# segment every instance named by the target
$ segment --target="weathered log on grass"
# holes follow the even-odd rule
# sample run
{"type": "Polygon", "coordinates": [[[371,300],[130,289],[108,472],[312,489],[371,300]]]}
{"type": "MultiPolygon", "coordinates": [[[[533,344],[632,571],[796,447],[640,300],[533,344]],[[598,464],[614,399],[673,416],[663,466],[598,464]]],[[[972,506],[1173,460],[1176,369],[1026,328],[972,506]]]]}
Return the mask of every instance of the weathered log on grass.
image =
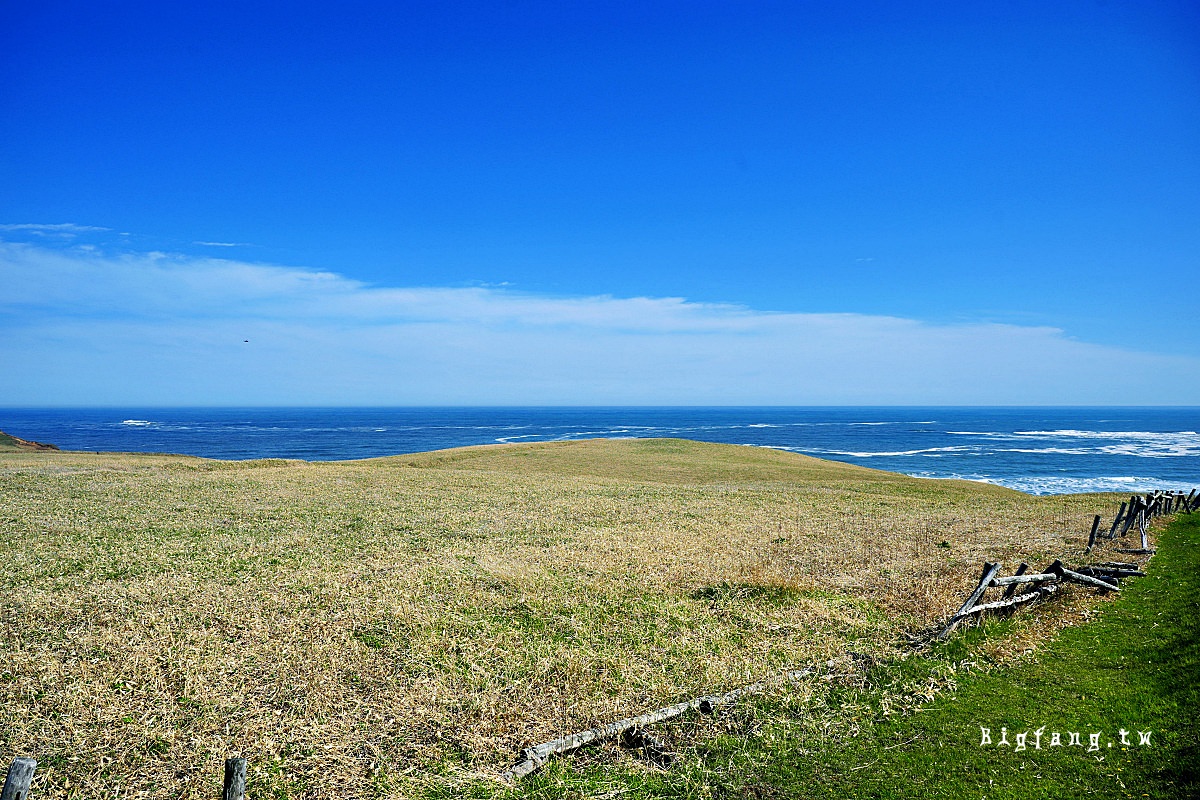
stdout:
{"type": "Polygon", "coordinates": [[[1155,555],[1156,550],[1152,548],[1116,548],[1115,551],[1119,553],[1134,555],[1155,555]]]}
{"type": "Polygon", "coordinates": [[[957,613],[961,614],[969,610],[982,596],[1003,565],[999,562],[985,562],[983,566],[981,577],[979,583],[976,588],[967,599],[957,613]]]}
{"type": "Polygon", "coordinates": [[[983,571],[979,584],[956,613],[951,618],[943,629],[936,638],[943,641],[953,630],[960,623],[970,615],[970,610],[977,603],[1001,568],[1001,563],[984,562],[983,571]]]}
{"type": "Polygon", "coordinates": [[[1057,562],[1052,566],[1051,571],[1060,575],[1062,579],[1111,591],[1119,591],[1119,585],[1109,582],[1068,569],[1057,562]]]}
{"type": "MultiPolygon", "coordinates": [[[[501,775],[502,780],[509,782],[527,775],[535,771],[548,761],[551,756],[569,752],[585,745],[619,736],[632,729],[638,729],[679,716],[690,710],[698,710],[704,713],[712,713],[719,708],[735,701],[745,695],[759,692],[766,688],[767,681],[754,683],[719,696],[699,697],[635,717],[620,720],[527,748],[522,752],[523,760],[501,775]]],[[[813,668],[784,672],[783,679],[793,681],[816,674],[813,668]]]]}
{"type": "MultiPolygon", "coordinates": [[[[1014,595],[1017,585],[1016,583],[1010,583],[1002,595],[1003,599],[1009,599],[1014,595]]],[[[1016,571],[1013,577],[1023,576],[1029,568],[1029,564],[1022,562],[1016,571]]]]}
{"type": "Polygon", "coordinates": [[[1146,573],[1138,569],[1126,569],[1107,567],[1092,566],[1080,568],[1077,572],[1094,577],[1126,578],[1133,577],[1144,577],[1146,573]]]}
{"type": "Polygon", "coordinates": [[[1058,588],[1056,584],[1051,584],[1046,586],[1039,587],[1034,591],[1015,596],[1010,599],[1004,599],[974,606],[967,614],[968,616],[991,610],[1013,607],[1036,600],[1054,592],[1058,588]]]}
{"type": "Polygon", "coordinates": [[[4,800],[26,800],[36,770],[37,762],[34,758],[17,757],[10,766],[0,796],[4,800]]]}
{"type": "Polygon", "coordinates": [[[1058,575],[1051,573],[1043,573],[1039,574],[1016,575],[1004,578],[995,578],[990,582],[990,586],[1004,586],[1024,583],[1054,581],[1059,579],[1058,575]]]}

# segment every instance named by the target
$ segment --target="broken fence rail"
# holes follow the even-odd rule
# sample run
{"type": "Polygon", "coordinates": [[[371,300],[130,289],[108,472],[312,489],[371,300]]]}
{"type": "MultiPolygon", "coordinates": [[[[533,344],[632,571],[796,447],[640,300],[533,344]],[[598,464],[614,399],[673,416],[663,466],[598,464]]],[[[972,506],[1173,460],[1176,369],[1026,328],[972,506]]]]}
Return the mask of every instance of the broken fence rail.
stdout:
{"type": "MultiPolygon", "coordinates": [[[[1055,592],[1061,582],[1074,582],[1105,591],[1119,591],[1119,581],[1124,578],[1145,576],[1138,562],[1105,562],[1070,569],[1057,559],[1038,574],[1027,574],[1028,564],[1022,562],[1013,576],[997,577],[1000,567],[999,563],[985,562],[980,581],[957,612],[949,619],[937,636],[942,641],[962,622],[984,612],[1008,609],[1037,601],[1055,592]],[[1000,601],[981,602],[988,588],[1007,587],[1000,601]],[[1038,584],[1032,591],[1016,594],[1016,586],[1028,583],[1038,584]]],[[[1200,509],[1200,490],[1194,489],[1189,492],[1156,492],[1131,496],[1128,501],[1122,502],[1106,534],[1099,514],[1093,518],[1085,554],[1090,553],[1098,544],[1098,540],[1113,539],[1126,535],[1136,527],[1141,539],[1140,548],[1113,548],[1119,553],[1149,557],[1155,553],[1149,545],[1148,530],[1150,521],[1156,517],[1179,512],[1190,513],[1200,509]]]]}
{"type": "MultiPolygon", "coordinates": [[[[538,769],[553,755],[566,753],[588,744],[621,736],[627,732],[639,730],[648,725],[676,717],[694,709],[706,714],[712,714],[721,707],[732,703],[745,695],[761,692],[768,686],[768,681],[759,681],[721,695],[699,697],[638,716],[624,719],[569,735],[525,749],[522,753],[524,759],[501,775],[501,779],[507,782],[523,777],[538,769]]],[[[817,674],[814,667],[782,673],[782,681],[794,681],[817,674]]]]}

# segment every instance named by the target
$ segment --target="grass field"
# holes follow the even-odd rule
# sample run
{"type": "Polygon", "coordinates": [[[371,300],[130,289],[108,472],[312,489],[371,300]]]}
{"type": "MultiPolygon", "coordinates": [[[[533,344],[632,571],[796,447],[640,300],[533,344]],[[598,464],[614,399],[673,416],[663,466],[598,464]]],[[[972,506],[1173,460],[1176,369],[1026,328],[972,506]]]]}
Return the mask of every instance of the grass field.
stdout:
{"type": "MultiPolygon", "coordinates": [[[[554,762],[511,795],[540,799],[616,795],[629,798],[701,797],[830,800],[853,798],[1026,800],[1030,798],[1072,800],[1083,797],[1187,800],[1200,796],[1200,663],[1200,514],[1179,515],[1163,532],[1146,577],[1125,583],[1119,596],[1083,623],[1064,629],[1032,655],[998,667],[977,655],[989,644],[1008,638],[1024,618],[990,622],[920,654],[867,667],[857,678],[815,693],[782,693],[745,704],[712,721],[698,719],[660,726],[659,736],[679,757],[667,771],[646,766],[635,751],[608,751],[554,762]],[[931,702],[904,707],[900,700],[920,701],[923,690],[931,702]]],[[[490,788],[481,784],[474,796],[489,796],[490,788]]]]}
{"type": "MultiPolygon", "coordinates": [[[[1082,551],[1093,513],[1112,515],[1118,498],[1106,494],[1036,498],[979,483],[922,480],[770,450],[674,440],[597,441],[479,447],[357,462],[214,462],[182,456],[0,451],[0,549],[6,565],[0,592],[0,759],[26,754],[40,759],[34,798],[97,797],[208,798],[219,790],[222,760],[233,754],[249,758],[251,797],[451,796],[460,791],[483,792],[525,745],[816,662],[848,665],[895,658],[902,634],[946,618],[975,583],[982,560],[1043,562],[1082,551]]],[[[1084,591],[1067,595],[983,646],[989,658],[1017,656],[1098,601],[1084,591]]],[[[853,731],[859,717],[817,680],[779,702],[823,702],[813,724],[853,731]]],[[[905,689],[927,694],[953,677],[925,675],[905,689]]]]}

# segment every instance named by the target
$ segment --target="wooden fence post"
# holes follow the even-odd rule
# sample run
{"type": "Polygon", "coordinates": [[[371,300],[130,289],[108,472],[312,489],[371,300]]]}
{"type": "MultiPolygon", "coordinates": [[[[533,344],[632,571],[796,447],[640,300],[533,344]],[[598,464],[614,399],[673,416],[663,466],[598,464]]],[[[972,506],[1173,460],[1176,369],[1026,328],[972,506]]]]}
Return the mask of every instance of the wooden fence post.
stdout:
{"type": "Polygon", "coordinates": [[[1120,532],[1120,536],[1125,536],[1133,525],[1141,508],[1141,499],[1135,496],[1131,498],[1130,504],[1125,521],[1120,532]]]}
{"type": "Polygon", "coordinates": [[[1090,552],[1094,545],[1101,520],[1100,515],[1095,515],[1088,542],[1085,552],[1086,553],[1090,552]]]}
{"type": "Polygon", "coordinates": [[[1121,522],[1127,506],[1127,502],[1122,502],[1112,525],[1108,533],[1108,538],[1112,539],[1116,537],[1118,527],[1121,522]]]}
{"type": "Polygon", "coordinates": [[[977,587],[969,596],[962,606],[953,616],[936,638],[943,641],[957,625],[970,614],[970,610],[979,600],[983,595],[991,581],[1001,569],[1001,563],[984,562],[981,579],[977,587]]]}
{"type": "Polygon", "coordinates": [[[26,800],[37,765],[37,760],[31,758],[19,757],[14,759],[10,767],[0,796],[1,800],[26,800]]]}
{"type": "Polygon", "coordinates": [[[244,800],[245,796],[247,761],[243,758],[228,758],[225,763],[224,782],[222,796],[222,800],[244,800]]]}
{"type": "MultiPolygon", "coordinates": [[[[1001,599],[1007,600],[1011,598],[1014,594],[1018,584],[1016,583],[1011,583],[1005,590],[1001,599]]],[[[1014,576],[1023,576],[1029,568],[1028,564],[1022,561],[1018,568],[1014,574],[1014,576]]]]}

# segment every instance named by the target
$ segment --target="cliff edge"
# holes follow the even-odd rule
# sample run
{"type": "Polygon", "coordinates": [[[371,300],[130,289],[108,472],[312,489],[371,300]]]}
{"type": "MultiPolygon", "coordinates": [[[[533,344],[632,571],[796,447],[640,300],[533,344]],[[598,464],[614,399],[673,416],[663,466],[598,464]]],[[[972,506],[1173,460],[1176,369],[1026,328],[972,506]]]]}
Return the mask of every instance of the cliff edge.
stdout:
{"type": "Polygon", "coordinates": [[[55,445],[25,440],[0,431],[0,450],[13,450],[56,451],[61,449],[55,445]]]}

